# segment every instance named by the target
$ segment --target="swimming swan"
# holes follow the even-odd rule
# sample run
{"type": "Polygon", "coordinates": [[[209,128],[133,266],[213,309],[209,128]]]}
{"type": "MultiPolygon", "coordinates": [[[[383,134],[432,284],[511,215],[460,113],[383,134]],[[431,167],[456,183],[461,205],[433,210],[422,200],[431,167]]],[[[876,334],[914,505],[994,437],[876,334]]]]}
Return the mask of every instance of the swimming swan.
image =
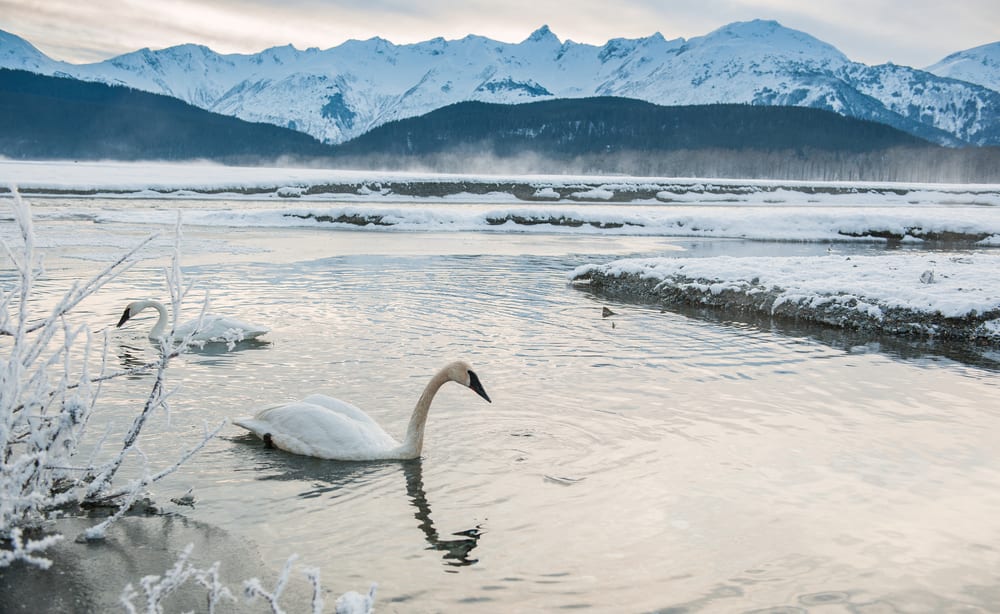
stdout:
{"type": "Polygon", "coordinates": [[[259,411],[253,418],[241,418],[234,420],[234,424],[250,431],[268,444],[291,453],[333,460],[360,461],[413,459],[420,457],[429,407],[438,389],[448,381],[455,381],[471,389],[487,401],[491,402],[478,377],[465,362],[457,361],[442,368],[427,384],[414,409],[402,445],[398,442],[364,412],[353,405],[325,395],[313,394],[300,401],[259,411]]]}
{"type": "MultiPolygon", "coordinates": [[[[249,324],[236,319],[223,316],[205,314],[200,323],[196,320],[178,325],[173,334],[174,340],[182,340],[194,332],[190,339],[197,344],[212,343],[227,343],[231,345],[247,339],[252,339],[269,332],[269,328],[249,324]]],[[[164,335],[168,317],[165,306],[157,300],[140,300],[128,304],[117,325],[118,328],[147,308],[154,308],[159,314],[159,318],[149,333],[149,338],[155,340],[164,335]]]]}

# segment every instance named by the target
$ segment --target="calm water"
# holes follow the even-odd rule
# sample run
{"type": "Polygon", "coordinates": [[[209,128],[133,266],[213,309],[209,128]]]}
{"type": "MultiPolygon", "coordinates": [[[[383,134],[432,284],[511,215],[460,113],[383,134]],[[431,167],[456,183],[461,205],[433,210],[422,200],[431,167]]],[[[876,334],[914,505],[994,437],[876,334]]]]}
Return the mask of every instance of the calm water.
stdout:
{"type": "MultiPolygon", "coordinates": [[[[268,449],[233,425],[182,470],[152,490],[164,508],[252,541],[276,572],[290,553],[323,570],[324,587],[336,593],[378,582],[378,612],[499,612],[578,609],[606,612],[1000,612],[1000,476],[998,367],[987,356],[956,361],[963,349],[868,339],[606,302],[566,283],[573,266],[625,256],[823,253],[827,246],[649,238],[454,233],[433,234],[287,229],[184,229],[184,271],[195,286],[185,319],[196,317],[202,292],[211,289],[211,310],[272,326],[269,344],[243,347],[229,353],[194,352],[173,365],[168,380],[181,388],[172,399],[169,424],[161,414],[148,428],[142,449],[155,465],[166,464],[208,424],[317,391],[353,401],[400,437],[417,396],[438,367],[460,357],[474,365],[494,403],[488,404],[458,385],[442,388],[431,411],[422,460],[404,463],[342,463],[303,458],[268,449]],[[190,486],[198,499],[194,509],[168,503],[190,486]],[[602,319],[605,304],[618,315],[602,319]]],[[[132,222],[96,224],[81,219],[37,223],[50,271],[40,290],[49,299],[71,279],[91,272],[151,228],[132,222]]],[[[113,325],[129,299],[164,296],[165,239],[151,249],[153,256],[87,302],[80,316],[95,328],[113,325]]],[[[145,376],[108,385],[95,425],[124,429],[149,387],[145,376]]],[[[113,336],[111,359],[124,367],[153,357],[144,335],[154,321],[146,315],[113,336]]]]}

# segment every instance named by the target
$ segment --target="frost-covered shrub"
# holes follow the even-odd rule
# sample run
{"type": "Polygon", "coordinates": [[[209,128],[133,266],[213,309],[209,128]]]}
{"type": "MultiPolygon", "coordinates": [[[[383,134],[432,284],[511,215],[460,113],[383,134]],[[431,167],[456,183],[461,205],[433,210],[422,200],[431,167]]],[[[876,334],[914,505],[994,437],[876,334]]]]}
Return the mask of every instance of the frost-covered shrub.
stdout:
{"type": "MultiPolygon", "coordinates": [[[[0,569],[18,560],[45,568],[49,564],[39,553],[59,539],[57,535],[36,540],[24,539],[24,530],[36,527],[55,510],[90,504],[114,505],[118,511],[85,534],[86,539],[101,539],[107,526],[124,514],[149,484],[171,473],[200,448],[224,425],[206,431],[202,440],[170,465],[155,471],[138,448],[139,434],[152,414],[165,407],[170,393],[164,386],[168,363],[186,348],[186,341],[161,340],[158,358],[148,364],[122,371],[110,371],[107,362],[108,336],[97,338],[86,326],[72,323],[74,309],[84,300],[137,263],[137,253],[153,240],[151,236],[88,280],[70,285],[51,309],[41,310],[33,294],[36,282],[44,275],[43,259],[36,251],[30,208],[13,189],[10,203],[20,245],[10,245],[2,241],[6,269],[15,274],[0,281],[0,569]],[[107,432],[85,455],[81,444],[105,382],[141,372],[154,372],[153,385],[116,452],[103,462],[96,460],[108,440],[107,432]],[[139,460],[142,477],[118,486],[114,480],[123,463],[139,460]]],[[[182,282],[179,263],[179,224],[173,260],[167,278],[175,315],[188,289],[182,282]]]]}
{"type": "MultiPolygon", "coordinates": [[[[186,584],[192,579],[206,594],[207,611],[211,614],[224,602],[237,602],[230,589],[221,583],[219,577],[220,564],[216,562],[206,569],[198,568],[189,561],[193,545],[188,545],[174,565],[161,576],[145,576],[140,581],[142,595],[129,583],[120,595],[120,602],[129,614],[137,614],[142,611],[148,614],[161,614],[164,610],[164,602],[169,595],[182,589],[192,590],[186,584]],[[140,611],[133,601],[141,597],[145,598],[145,609],[140,611]]],[[[289,581],[297,555],[292,555],[287,560],[273,590],[267,590],[258,578],[252,578],[243,582],[244,596],[247,601],[262,599],[273,614],[285,614],[280,601],[289,581]]],[[[370,614],[373,610],[377,585],[372,583],[366,595],[351,590],[338,597],[334,605],[334,614],[370,614]]],[[[322,595],[319,569],[308,567],[301,570],[312,586],[311,614],[323,614],[325,605],[322,595]]]]}

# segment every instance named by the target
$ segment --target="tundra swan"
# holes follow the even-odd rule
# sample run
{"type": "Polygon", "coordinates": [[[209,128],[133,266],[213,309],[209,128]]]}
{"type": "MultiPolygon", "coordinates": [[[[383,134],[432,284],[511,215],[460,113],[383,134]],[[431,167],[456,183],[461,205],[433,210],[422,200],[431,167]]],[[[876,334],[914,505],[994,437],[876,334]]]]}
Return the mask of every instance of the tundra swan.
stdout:
{"type": "Polygon", "coordinates": [[[414,459],[420,456],[429,408],[438,389],[448,381],[454,381],[471,389],[487,401],[491,401],[475,372],[462,360],[447,365],[431,378],[415,406],[402,445],[398,442],[362,410],[349,403],[321,394],[313,394],[300,401],[261,410],[253,417],[234,419],[234,424],[250,431],[268,444],[291,453],[333,460],[361,461],[414,459]]]}
{"type": "MultiPolygon", "coordinates": [[[[230,317],[206,314],[200,319],[178,325],[173,334],[174,339],[179,340],[187,338],[196,343],[227,343],[231,345],[247,339],[252,339],[269,332],[270,328],[250,324],[230,317]]],[[[149,338],[155,340],[164,336],[168,318],[166,308],[161,302],[154,300],[140,300],[128,304],[116,327],[122,327],[129,319],[134,317],[147,308],[154,308],[159,314],[158,320],[149,333],[149,338]]]]}

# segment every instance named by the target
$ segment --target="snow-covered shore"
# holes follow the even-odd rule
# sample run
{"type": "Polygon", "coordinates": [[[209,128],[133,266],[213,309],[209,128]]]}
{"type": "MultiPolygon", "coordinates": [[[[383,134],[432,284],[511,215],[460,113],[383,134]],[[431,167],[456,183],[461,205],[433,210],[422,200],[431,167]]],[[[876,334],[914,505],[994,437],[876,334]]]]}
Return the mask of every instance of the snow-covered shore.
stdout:
{"type": "Polygon", "coordinates": [[[518,201],[545,202],[748,204],[835,204],[858,205],[971,204],[1000,206],[1000,184],[974,184],[841,182],[566,175],[481,175],[272,167],[237,167],[206,163],[11,161],[0,159],[0,190],[15,185],[27,195],[150,198],[228,198],[385,201],[431,200],[460,197],[472,202],[496,200],[505,197],[518,201]]]}
{"type": "Polygon", "coordinates": [[[1000,345],[1000,254],[985,252],[963,254],[926,252],[867,256],[781,257],[735,257],[627,259],[600,265],[581,265],[569,275],[576,284],[586,283],[597,292],[614,298],[666,305],[702,305],[729,311],[814,322],[851,329],[914,336],[965,340],[1000,345]]]}
{"type": "Polygon", "coordinates": [[[1000,247],[1000,185],[896,184],[683,179],[628,177],[443,175],[439,174],[315,169],[230,167],[208,164],[26,162],[0,161],[0,195],[14,185],[29,199],[58,204],[45,210],[44,215],[92,216],[96,221],[121,219],[135,214],[136,205],[118,208],[74,207],[77,202],[146,201],[142,220],[174,219],[168,209],[185,208],[185,223],[221,226],[277,227],[294,226],[416,231],[546,232],[728,238],[774,241],[842,241],[931,242],[1000,247]]]}

